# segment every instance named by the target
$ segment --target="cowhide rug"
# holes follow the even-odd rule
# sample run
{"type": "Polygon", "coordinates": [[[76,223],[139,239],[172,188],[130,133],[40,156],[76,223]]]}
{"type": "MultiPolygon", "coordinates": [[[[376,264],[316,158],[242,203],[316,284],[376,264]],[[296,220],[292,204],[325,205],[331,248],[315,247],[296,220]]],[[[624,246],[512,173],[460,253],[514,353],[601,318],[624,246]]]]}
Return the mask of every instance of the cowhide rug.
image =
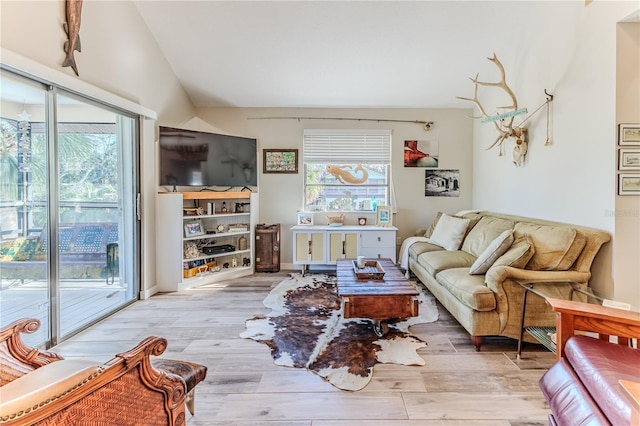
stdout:
{"type": "Polygon", "coordinates": [[[418,286],[420,303],[420,316],[403,321],[389,321],[389,331],[384,337],[378,337],[373,330],[373,321],[366,319],[343,319],[341,309],[341,302],[336,290],[336,277],[328,274],[309,274],[303,277],[297,273],[293,273],[274,288],[264,300],[264,305],[272,310],[267,316],[259,316],[246,321],[246,330],[239,337],[248,338],[267,344],[277,365],[306,368],[322,377],[338,388],[345,390],[361,390],[371,381],[375,363],[392,363],[406,365],[424,365],[424,359],[415,352],[421,348],[427,344],[411,334],[409,330],[410,325],[436,321],[439,316],[434,299],[418,286]]]}

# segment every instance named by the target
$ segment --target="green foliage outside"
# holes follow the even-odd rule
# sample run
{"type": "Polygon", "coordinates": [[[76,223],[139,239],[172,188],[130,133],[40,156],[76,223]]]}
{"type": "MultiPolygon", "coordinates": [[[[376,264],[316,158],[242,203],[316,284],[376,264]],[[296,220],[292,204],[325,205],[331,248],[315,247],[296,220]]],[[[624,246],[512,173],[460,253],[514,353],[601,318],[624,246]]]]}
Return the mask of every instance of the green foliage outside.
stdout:
{"type": "MultiPolygon", "coordinates": [[[[114,124],[114,133],[75,133],[65,132],[65,124],[60,122],[58,141],[58,167],[60,215],[60,223],[118,221],[118,151],[114,124]],[[90,209],[92,204],[100,204],[100,208],[90,209]],[[105,208],[105,204],[113,206],[105,208]]],[[[31,172],[20,172],[18,165],[18,124],[15,120],[0,119],[0,210],[0,221],[3,230],[17,229],[18,209],[25,209],[29,212],[30,228],[42,228],[46,223],[47,177],[47,142],[45,134],[40,132],[31,132],[31,172]]],[[[83,124],[85,128],[91,125],[83,124]]]]}

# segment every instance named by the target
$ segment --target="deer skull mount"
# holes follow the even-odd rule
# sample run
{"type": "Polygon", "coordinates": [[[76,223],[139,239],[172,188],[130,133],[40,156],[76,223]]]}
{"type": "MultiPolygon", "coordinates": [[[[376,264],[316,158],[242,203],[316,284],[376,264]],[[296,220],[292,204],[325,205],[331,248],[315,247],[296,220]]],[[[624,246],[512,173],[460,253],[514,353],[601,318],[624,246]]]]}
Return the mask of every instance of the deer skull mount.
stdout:
{"type": "MultiPolygon", "coordinates": [[[[514,126],[514,119],[516,114],[507,114],[511,117],[505,118],[494,119],[493,123],[498,133],[498,135],[494,142],[486,149],[489,150],[497,145],[499,148],[499,155],[503,156],[503,142],[509,138],[514,138],[515,142],[512,154],[512,158],[515,165],[519,167],[524,165],[524,162],[528,148],[527,127],[514,126]]],[[[512,104],[507,106],[497,107],[500,109],[507,109],[511,110],[515,113],[518,109],[517,99],[513,91],[506,83],[505,69],[494,53],[493,58],[486,58],[495,64],[498,68],[501,74],[501,79],[497,82],[484,82],[479,80],[479,72],[474,78],[470,78],[474,85],[474,98],[456,97],[459,99],[469,101],[476,105],[481,113],[481,117],[471,117],[475,119],[482,118],[491,119],[478,99],[478,86],[498,87],[504,90],[512,100],[512,104]]]]}

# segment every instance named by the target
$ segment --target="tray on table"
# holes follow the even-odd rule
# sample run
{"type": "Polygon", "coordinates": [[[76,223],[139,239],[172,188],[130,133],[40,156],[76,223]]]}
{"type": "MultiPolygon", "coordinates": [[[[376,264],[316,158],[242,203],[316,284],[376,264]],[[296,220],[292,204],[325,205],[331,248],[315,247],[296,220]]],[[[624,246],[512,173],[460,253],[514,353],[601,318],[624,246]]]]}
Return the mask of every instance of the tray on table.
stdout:
{"type": "Polygon", "coordinates": [[[366,260],[363,268],[359,268],[356,260],[352,261],[355,276],[359,279],[374,280],[382,280],[385,274],[385,271],[378,261],[374,260],[366,260]]]}

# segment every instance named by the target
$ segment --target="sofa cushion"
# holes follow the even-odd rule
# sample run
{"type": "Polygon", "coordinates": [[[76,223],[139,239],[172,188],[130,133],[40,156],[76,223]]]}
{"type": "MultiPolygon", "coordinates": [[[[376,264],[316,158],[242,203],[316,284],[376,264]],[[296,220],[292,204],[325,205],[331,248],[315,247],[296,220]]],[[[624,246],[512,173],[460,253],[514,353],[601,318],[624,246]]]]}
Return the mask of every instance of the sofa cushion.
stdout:
{"type": "Polygon", "coordinates": [[[452,216],[442,213],[429,240],[432,243],[440,246],[447,250],[458,250],[467,230],[467,228],[471,220],[452,216]]]}
{"type": "MultiPolygon", "coordinates": [[[[478,222],[482,216],[481,216],[476,213],[469,213],[461,214],[459,213],[453,216],[458,217],[465,219],[471,219],[467,228],[466,234],[468,234],[478,222]]],[[[432,234],[443,212],[439,211],[436,215],[433,221],[427,229],[422,232],[417,232],[416,236],[422,235],[427,238],[431,237],[432,234]]]]}
{"type": "Polygon", "coordinates": [[[634,382],[640,382],[640,350],[626,346],[611,343],[587,336],[576,335],[569,338],[565,346],[564,355],[584,386],[598,403],[600,408],[612,425],[630,424],[631,418],[631,403],[626,393],[619,384],[619,380],[626,380],[634,382]]]}
{"type": "Polygon", "coordinates": [[[493,263],[493,266],[508,266],[516,268],[523,269],[534,255],[535,250],[529,236],[522,236],[514,241],[509,249],[493,263]]]}
{"type": "Polygon", "coordinates": [[[490,243],[484,251],[479,255],[470,268],[469,274],[483,274],[492,266],[494,262],[508,250],[514,241],[513,232],[512,230],[506,230],[490,243]]]}
{"type": "Polygon", "coordinates": [[[576,235],[572,244],[569,248],[565,255],[560,262],[557,268],[559,270],[569,270],[573,265],[582,252],[585,247],[587,242],[587,238],[585,234],[576,229],[576,235]]]}
{"type": "Polygon", "coordinates": [[[2,398],[0,404],[0,416],[4,417],[12,415],[21,411],[31,409],[59,396],[80,385],[100,373],[101,368],[94,363],[84,360],[60,360],[45,365],[8,383],[1,387],[2,398]]]}
{"type": "Polygon", "coordinates": [[[503,232],[514,228],[515,222],[505,219],[487,216],[483,216],[464,239],[461,249],[477,257],[486,249],[489,244],[493,241],[503,232]]]}
{"type": "Polygon", "coordinates": [[[470,275],[467,268],[454,268],[441,271],[436,277],[437,281],[462,303],[476,311],[493,311],[496,307],[495,294],[484,284],[484,275],[470,275]]]}
{"type": "Polygon", "coordinates": [[[518,222],[514,229],[516,238],[526,235],[529,236],[535,248],[535,252],[525,269],[536,270],[565,270],[569,269],[584,247],[586,239],[579,237],[576,243],[577,231],[570,227],[542,225],[524,222],[518,222]]]}
{"type": "Polygon", "coordinates": [[[409,257],[413,259],[417,259],[419,255],[426,252],[437,251],[445,251],[442,247],[436,245],[428,242],[416,242],[409,246],[409,257]]]}
{"type": "Polygon", "coordinates": [[[464,267],[468,268],[472,265],[476,258],[468,253],[461,251],[442,251],[432,251],[421,254],[418,258],[418,262],[423,266],[430,275],[434,276],[441,271],[447,269],[464,267]]]}

